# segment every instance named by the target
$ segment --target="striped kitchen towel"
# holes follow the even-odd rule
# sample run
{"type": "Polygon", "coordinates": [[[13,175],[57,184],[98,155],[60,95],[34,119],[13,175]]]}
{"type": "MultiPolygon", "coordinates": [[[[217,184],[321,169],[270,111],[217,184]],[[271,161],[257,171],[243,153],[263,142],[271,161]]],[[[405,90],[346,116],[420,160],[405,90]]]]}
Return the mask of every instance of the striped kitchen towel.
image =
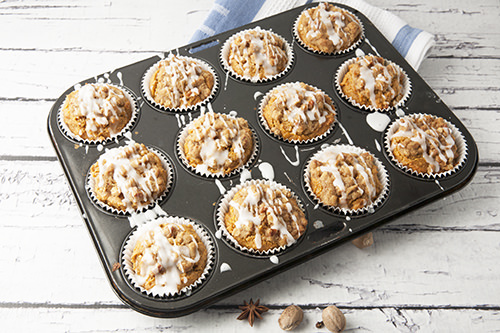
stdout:
{"type": "MultiPolygon", "coordinates": [[[[281,12],[302,5],[313,2],[310,0],[216,0],[208,16],[203,24],[193,35],[191,42],[207,38],[211,36],[240,26],[281,12]]],[[[336,0],[335,2],[349,6],[356,9],[369,18],[372,22],[415,69],[417,69],[434,44],[434,36],[426,31],[411,27],[404,21],[395,15],[387,11],[373,6],[367,3],[363,0],[336,0]]]]}

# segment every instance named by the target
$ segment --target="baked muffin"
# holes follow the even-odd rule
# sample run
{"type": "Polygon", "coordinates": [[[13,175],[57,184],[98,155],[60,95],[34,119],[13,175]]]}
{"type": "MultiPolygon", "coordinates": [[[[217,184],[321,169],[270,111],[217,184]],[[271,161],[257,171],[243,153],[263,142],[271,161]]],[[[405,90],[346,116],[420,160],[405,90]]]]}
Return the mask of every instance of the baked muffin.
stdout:
{"type": "Polygon", "coordinates": [[[345,151],[339,146],[329,146],[317,154],[312,158],[308,168],[309,176],[309,184],[312,191],[318,200],[325,205],[341,209],[358,210],[369,206],[373,204],[380,194],[383,188],[378,175],[379,171],[375,162],[374,156],[367,152],[362,152],[358,153],[345,151]]]}
{"type": "Polygon", "coordinates": [[[320,90],[304,83],[299,82],[281,85],[272,90],[266,97],[267,101],[261,111],[269,129],[272,133],[287,140],[304,141],[316,138],[322,135],[330,129],[335,119],[335,108],[330,97],[320,90]]]}
{"type": "Polygon", "coordinates": [[[227,230],[242,247],[262,251],[266,251],[293,244],[306,230],[307,222],[304,213],[290,191],[274,183],[250,183],[237,191],[229,203],[229,207],[224,216],[224,222],[227,230]]]}
{"type": "Polygon", "coordinates": [[[302,43],[312,50],[327,53],[337,53],[348,49],[353,45],[361,38],[362,26],[356,17],[352,14],[345,10],[328,3],[320,3],[317,7],[311,8],[301,13],[296,26],[296,34],[302,43]]]}
{"type": "Polygon", "coordinates": [[[96,163],[92,165],[90,171],[92,192],[98,200],[105,204],[122,212],[129,211],[134,211],[150,204],[164,193],[167,187],[169,177],[167,171],[162,164],[161,160],[157,155],[146,148],[143,144],[133,143],[128,145],[111,149],[100,156],[96,163]]]}
{"type": "Polygon", "coordinates": [[[443,118],[429,115],[417,115],[413,116],[407,116],[397,119],[394,125],[391,126],[392,131],[389,133],[387,138],[390,144],[390,152],[399,163],[405,167],[418,173],[429,174],[435,174],[445,172],[451,170],[457,166],[459,162],[459,155],[455,138],[451,129],[443,118]]]}
{"type": "Polygon", "coordinates": [[[256,27],[255,29],[243,31],[235,36],[231,41],[228,47],[228,52],[226,60],[231,70],[241,76],[254,82],[259,80],[268,79],[286,70],[289,60],[287,51],[286,42],[279,36],[269,31],[256,27]]]}
{"type": "Polygon", "coordinates": [[[184,156],[189,165],[202,174],[219,174],[226,175],[247,163],[254,151],[254,141],[252,132],[246,120],[242,118],[236,118],[223,114],[212,112],[207,112],[192,122],[187,128],[187,134],[184,140],[183,147],[184,156]]]}
{"type": "Polygon", "coordinates": [[[153,290],[158,294],[173,294],[195,283],[202,275],[207,264],[207,250],[200,236],[190,224],[173,223],[164,221],[150,224],[143,227],[135,245],[130,259],[135,282],[147,291],[153,290]]]}
{"type": "Polygon", "coordinates": [[[131,102],[125,93],[119,88],[110,84],[100,83],[94,83],[90,84],[86,84],[72,92],[67,97],[62,108],[63,121],[67,127],[75,136],[84,140],[95,141],[103,141],[119,133],[128,123],[131,119],[133,110],[131,102]]]}
{"type": "Polygon", "coordinates": [[[370,55],[358,58],[348,66],[348,70],[342,78],[338,78],[341,80],[340,87],[344,94],[358,104],[379,109],[385,109],[396,105],[403,97],[405,93],[405,84],[406,77],[399,67],[381,57],[370,55]]]}
{"type": "Polygon", "coordinates": [[[168,57],[161,61],[157,65],[157,69],[150,78],[149,85],[149,89],[151,97],[155,102],[167,108],[173,109],[176,108],[187,108],[195,105],[205,100],[211,95],[214,84],[214,75],[202,65],[202,63],[191,58],[179,56],[170,53],[168,57]]]}

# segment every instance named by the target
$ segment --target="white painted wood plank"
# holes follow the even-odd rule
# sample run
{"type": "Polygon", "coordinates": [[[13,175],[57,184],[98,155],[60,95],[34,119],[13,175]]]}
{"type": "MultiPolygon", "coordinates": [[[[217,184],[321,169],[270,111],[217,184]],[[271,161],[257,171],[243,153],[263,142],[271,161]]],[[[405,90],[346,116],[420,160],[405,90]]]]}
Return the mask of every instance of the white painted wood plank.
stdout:
{"type": "MultiPolygon", "coordinates": [[[[45,227],[80,226],[79,213],[58,161],[0,161],[0,210],[5,218],[0,219],[0,227],[16,227],[27,228],[43,226],[45,227]]],[[[498,212],[500,201],[500,169],[491,167],[481,167],[470,184],[458,192],[425,206],[398,219],[397,224],[408,225],[416,225],[415,228],[428,229],[490,230],[500,230],[500,223],[498,212]]]]}
{"type": "MultiPolygon", "coordinates": [[[[199,312],[186,317],[168,319],[150,318],[126,309],[118,309],[54,308],[0,309],[0,319],[2,323],[2,327],[11,332],[119,332],[125,331],[144,332],[148,331],[161,332],[219,332],[223,330],[229,332],[282,332],[278,325],[278,318],[283,309],[273,309],[263,314],[263,320],[255,320],[254,327],[250,327],[247,321],[239,321],[235,318],[241,313],[236,307],[227,309],[212,309],[199,312]]],[[[382,309],[347,309],[341,308],[346,318],[346,328],[344,332],[442,332],[466,333],[473,332],[496,332],[500,324],[499,311],[489,311],[469,309],[459,310],[436,309],[430,310],[417,310],[386,308],[382,309]]],[[[297,333],[308,332],[328,332],[327,328],[315,329],[316,322],[321,320],[321,314],[322,308],[304,310],[304,319],[300,326],[292,331],[297,333]]]]}

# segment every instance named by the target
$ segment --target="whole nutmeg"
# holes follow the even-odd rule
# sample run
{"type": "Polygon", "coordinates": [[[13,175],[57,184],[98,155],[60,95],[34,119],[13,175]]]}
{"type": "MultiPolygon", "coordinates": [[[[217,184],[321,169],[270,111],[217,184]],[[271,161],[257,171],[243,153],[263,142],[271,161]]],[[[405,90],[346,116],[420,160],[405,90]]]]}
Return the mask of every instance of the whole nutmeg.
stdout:
{"type": "Polygon", "coordinates": [[[294,329],[303,321],[303,310],[299,306],[293,305],[289,305],[283,312],[280,316],[278,320],[279,325],[282,330],[289,331],[294,329]]]}
{"type": "Polygon", "coordinates": [[[346,325],[345,315],[335,306],[331,305],[324,309],[322,313],[322,319],[326,328],[332,332],[340,332],[344,330],[346,325]]]}

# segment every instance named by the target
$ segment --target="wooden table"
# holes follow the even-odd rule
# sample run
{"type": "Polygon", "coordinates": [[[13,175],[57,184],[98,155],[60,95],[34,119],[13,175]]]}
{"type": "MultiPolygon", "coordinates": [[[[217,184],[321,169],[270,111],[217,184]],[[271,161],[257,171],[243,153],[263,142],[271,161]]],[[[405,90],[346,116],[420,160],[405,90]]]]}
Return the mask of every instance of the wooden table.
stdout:
{"type": "Polygon", "coordinates": [[[321,308],[334,303],[346,314],[347,331],[400,332],[485,332],[500,330],[500,159],[499,155],[500,133],[498,129],[500,114],[500,2],[492,0],[465,1],[423,0],[405,3],[393,0],[371,2],[400,16],[413,26],[425,29],[436,35],[437,44],[419,70],[420,74],[468,127],[478,143],[480,154],[479,169],[472,183],[459,192],[398,219],[374,231],[375,246],[361,250],[349,243],[194,314],[176,319],[151,318],[135,312],[120,302],[110,288],[47,135],[46,122],[49,109],[57,97],[76,82],[186,44],[211,7],[211,0],[151,1],[46,0],[42,1],[0,1],[0,184],[0,332],[117,331],[279,331],[277,318],[285,307],[295,303],[305,310],[305,319],[297,332],[310,332],[321,317],[321,308]],[[237,306],[250,299],[259,299],[271,309],[252,328],[245,322],[235,320],[239,312],[237,306]]]}

